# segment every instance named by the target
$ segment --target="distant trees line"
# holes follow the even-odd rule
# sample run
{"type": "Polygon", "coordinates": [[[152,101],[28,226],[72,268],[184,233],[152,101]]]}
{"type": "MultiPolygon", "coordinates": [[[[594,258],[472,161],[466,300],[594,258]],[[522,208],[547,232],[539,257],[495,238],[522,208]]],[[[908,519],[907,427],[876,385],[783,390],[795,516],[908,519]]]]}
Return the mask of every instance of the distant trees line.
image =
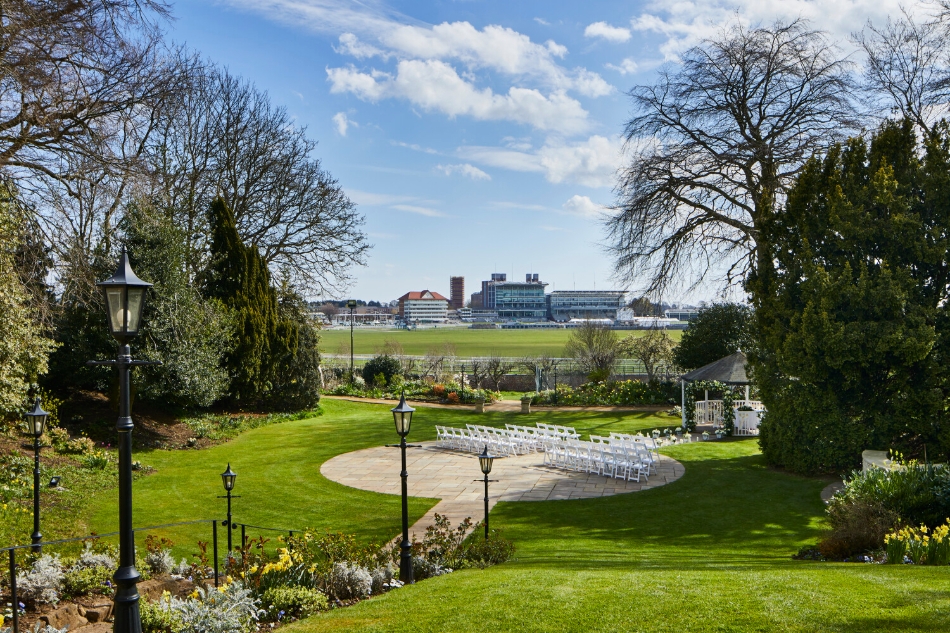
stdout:
{"type": "Polygon", "coordinates": [[[317,335],[307,321],[302,296],[333,292],[348,281],[355,266],[363,265],[368,248],[361,214],[315,155],[316,141],[264,92],[213,63],[166,40],[161,30],[170,8],[160,0],[13,0],[3,3],[4,46],[0,48],[0,224],[4,233],[0,287],[6,289],[0,322],[16,324],[17,342],[0,349],[0,414],[14,414],[38,381],[51,388],[109,388],[110,372],[86,368],[84,361],[113,353],[113,345],[104,332],[101,300],[94,283],[110,274],[122,243],[142,277],[155,283],[137,353],[165,361],[163,368],[143,370],[137,397],[170,399],[183,406],[202,406],[228,399],[248,406],[302,401],[294,388],[313,391],[303,401],[313,401],[316,390],[283,384],[290,366],[301,377],[315,361],[317,335]],[[221,294],[223,288],[247,290],[240,306],[221,294]],[[236,357],[245,355],[255,367],[241,366],[236,357]],[[224,276],[222,265],[241,257],[224,276]]]}
{"type": "Polygon", "coordinates": [[[950,459],[950,377],[946,370],[950,336],[950,240],[950,129],[945,118],[950,97],[950,3],[941,2],[933,15],[917,18],[905,13],[852,36],[864,58],[847,58],[825,35],[801,21],[748,28],[736,26],[684,53],[681,64],[661,69],[657,82],[632,89],[635,113],[627,125],[627,145],[632,157],[620,176],[618,205],[606,225],[618,273],[654,296],[671,287],[697,284],[742,285],[754,310],[748,347],[752,371],[768,410],[759,438],[768,462],[802,472],[841,472],[858,465],[861,449],[898,449],[910,455],[950,459]]]}

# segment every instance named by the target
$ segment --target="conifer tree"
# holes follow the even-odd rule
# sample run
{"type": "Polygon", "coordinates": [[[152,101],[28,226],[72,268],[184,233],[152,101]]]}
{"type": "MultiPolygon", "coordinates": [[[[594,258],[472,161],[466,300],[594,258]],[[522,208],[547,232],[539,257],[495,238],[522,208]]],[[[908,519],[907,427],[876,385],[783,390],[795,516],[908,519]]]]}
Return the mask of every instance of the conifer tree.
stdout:
{"type": "Polygon", "coordinates": [[[921,147],[910,122],[884,124],[869,144],[859,137],[808,163],[789,196],[787,207],[771,228],[776,266],[772,285],[766,289],[753,281],[750,285],[756,309],[757,348],[751,359],[756,380],[768,411],[760,429],[762,450],[768,462],[806,473],[841,473],[858,466],[863,449],[898,449],[910,456],[922,456],[926,444],[930,460],[940,461],[950,448],[946,409],[950,383],[947,367],[950,332],[947,301],[950,288],[950,139],[946,123],[936,127],[921,147]]]}
{"type": "Polygon", "coordinates": [[[234,216],[222,198],[216,198],[211,205],[209,222],[211,229],[211,259],[204,283],[205,297],[218,299],[232,311],[235,327],[233,347],[225,356],[225,364],[230,377],[230,395],[233,400],[249,404],[265,401],[271,389],[279,366],[279,360],[295,350],[297,342],[297,331],[292,323],[280,320],[277,298],[266,263],[255,247],[245,245],[238,234],[234,216]]]}

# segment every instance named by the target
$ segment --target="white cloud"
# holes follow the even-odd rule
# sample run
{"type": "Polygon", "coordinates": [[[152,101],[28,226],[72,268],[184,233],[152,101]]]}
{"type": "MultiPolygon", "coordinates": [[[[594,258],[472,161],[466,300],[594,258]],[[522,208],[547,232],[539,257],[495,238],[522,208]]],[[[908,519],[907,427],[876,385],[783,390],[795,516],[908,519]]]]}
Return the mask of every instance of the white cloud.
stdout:
{"type": "Polygon", "coordinates": [[[635,73],[639,67],[637,63],[631,58],[626,58],[618,65],[608,63],[604,66],[609,69],[614,70],[624,75],[635,73]]]}
{"type": "Polygon", "coordinates": [[[442,212],[432,208],[415,205],[403,204],[392,205],[392,208],[403,211],[425,216],[430,217],[448,217],[442,212]]]}
{"type": "Polygon", "coordinates": [[[611,42],[620,43],[628,41],[632,36],[629,29],[621,27],[615,27],[608,24],[606,22],[600,21],[591,24],[587,26],[584,32],[585,37],[592,38],[601,38],[611,42]]]}
{"type": "Polygon", "coordinates": [[[659,33],[667,38],[659,48],[665,59],[675,60],[681,52],[707,38],[714,37],[721,32],[723,26],[739,21],[746,26],[774,23],[778,19],[786,21],[802,18],[809,21],[812,27],[826,31],[841,44],[846,45],[851,34],[869,20],[881,25],[889,15],[898,15],[902,5],[913,11],[932,12],[933,4],[926,1],[876,0],[839,0],[831,1],[797,0],[687,0],[676,2],[654,0],[647,5],[647,10],[633,19],[630,24],[633,30],[659,33]]]}
{"type": "Polygon", "coordinates": [[[457,173],[473,180],[482,180],[491,181],[490,175],[469,163],[461,164],[437,165],[436,168],[447,176],[457,173]]]}
{"type": "Polygon", "coordinates": [[[575,194],[561,206],[563,209],[572,215],[576,215],[587,218],[598,217],[605,211],[605,207],[594,202],[587,196],[583,196],[575,194]]]}
{"type": "Polygon", "coordinates": [[[450,117],[469,116],[478,120],[505,120],[530,125],[543,130],[556,130],[566,133],[581,132],[587,128],[587,114],[578,101],[559,91],[546,95],[535,89],[511,87],[507,94],[496,94],[489,88],[479,89],[461,77],[451,65],[438,60],[404,60],[398,62],[396,76],[363,73],[352,67],[326,69],[331,86],[331,93],[351,93],[366,101],[377,101],[382,98],[402,98],[427,111],[439,111],[450,117]]]}
{"type": "Polygon", "coordinates": [[[337,131],[339,135],[345,137],[350,126],[355,127],[355,128],[360,126],[354,121],[349,120],[345,112],[337,112],[332,118],[332,120],[336,126],[337,131]]]}
{"type": "Polygon", "coordinates": [[[533,17],[534,21],[541,25],[546,26],[550,26],[550,22],[542,18],[538,17],[533,17]]]}
{"type": "Polygon", "coordinates": [[[514,171],[534,173],[542,173],[549,182],[578,184],[590,187],[612,187],[615,183],[616,172],[622,162],[622,140],[618,137],[611,138],[595,135],[584,141],[572,143],[549,141],[542,147],[532,152],[520,151],[500,147],[470,146],[459,148],[458,155],[472,161],[514,171]]]}
{"type": "Polygon", "coordinates": [[[349,55],[361,59],[369,58],[377,56],[386,58],[387,54],[382,50],[374,46],[361,42],[355,34],[351,33],[344,33],[339,36],[340,47],[334,47],[334,51],[342,55],[349,55]]]}

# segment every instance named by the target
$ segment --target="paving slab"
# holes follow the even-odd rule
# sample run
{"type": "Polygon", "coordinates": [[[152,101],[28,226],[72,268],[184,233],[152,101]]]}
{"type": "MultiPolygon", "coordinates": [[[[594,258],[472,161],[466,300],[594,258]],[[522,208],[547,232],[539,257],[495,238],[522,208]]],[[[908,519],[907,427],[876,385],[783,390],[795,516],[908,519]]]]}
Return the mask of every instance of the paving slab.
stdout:
{"type": "MultiPolygon", "coordinates": [[[[649,482],[642,478],[640,482],[615,479],[600,475],[564,470],[545,465],[543,453],[530,453],[525,455],[496,458],[489,479],[499,481],[489,484],[489,509],[499,500],[519,502],[596,498],[651,489],[677,480],[685,473],[685,467],[671,458],[661,454],[656,466],[658,472],[650,475],[649,482]]],[[[433,497],[441,500],[409,529],[420,540],[427,527],[434,524],[436,513],[447,516],[454,526],[467,517],[480,520],[483,514],[484,483],[476,454],[439,447],[436,442],[424,442],[410,449],[407,458],[409,496],[433,497]]],[[[390,494],[399,494],[400,450],[388,447],[376,447],[339,455],[321,465],[321,474],[331,480],[358,489],[390,494]]]]}

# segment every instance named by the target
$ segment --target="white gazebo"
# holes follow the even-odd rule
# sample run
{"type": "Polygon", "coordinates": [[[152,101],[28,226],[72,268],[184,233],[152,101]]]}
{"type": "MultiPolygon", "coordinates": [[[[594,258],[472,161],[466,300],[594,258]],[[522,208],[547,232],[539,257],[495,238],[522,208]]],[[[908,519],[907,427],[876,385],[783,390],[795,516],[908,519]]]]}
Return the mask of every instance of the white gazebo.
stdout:
{"type": "MultiPolygon", "coordinates": [[[[686,382],[715,381],[730,386],[744,386],[745,395],[744,399],[732,401],[735,412],[733,434],[738,435],[758,435],[758,427],[764,408],[762,402],[750,399],[749,388],[751,383],[746,372],[747,358],[743,352],[739,351],[681,376],[682,408],[682,423],[684,430],[686,426],[686,382]],[[739,411],[740,408],[748,408],[752,411],[739,411]]],[[[723,425],[723,400],[709,400],[709,390],[704,390],[704,400],[695,400],[694,417],[696,424],[711,424],[715,426],[723,425]]]]}

